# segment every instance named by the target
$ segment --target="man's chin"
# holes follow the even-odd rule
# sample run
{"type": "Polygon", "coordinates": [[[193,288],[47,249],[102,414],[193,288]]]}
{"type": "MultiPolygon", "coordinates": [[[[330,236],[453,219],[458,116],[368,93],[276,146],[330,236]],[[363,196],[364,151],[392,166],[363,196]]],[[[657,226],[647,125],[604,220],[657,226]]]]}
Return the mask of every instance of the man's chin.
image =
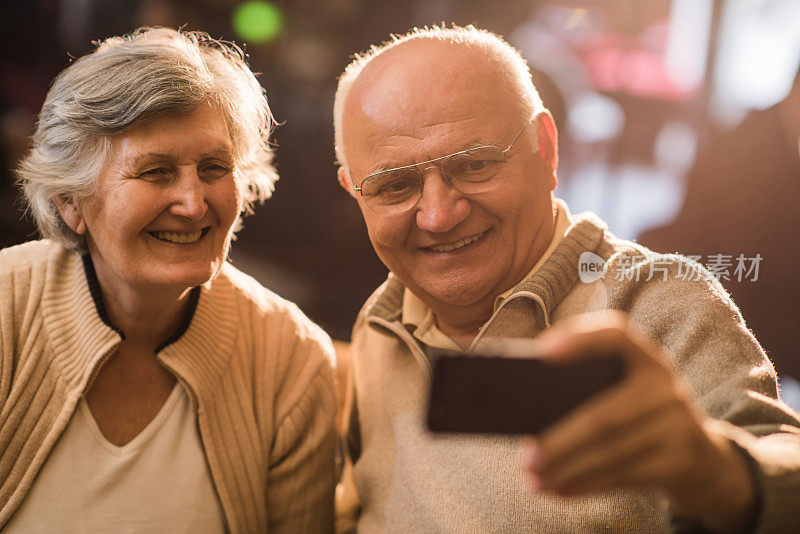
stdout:
{"type": "Polygon", "coordinates": [[[448,306],[461,307],[465,307],[479,304],[489,298],[490,290],[479,287],[474,284],[460,284],[451,286],[448,284],[440,284],[434,287],[422,288],[422,289],[432,301],[448,306]]]}

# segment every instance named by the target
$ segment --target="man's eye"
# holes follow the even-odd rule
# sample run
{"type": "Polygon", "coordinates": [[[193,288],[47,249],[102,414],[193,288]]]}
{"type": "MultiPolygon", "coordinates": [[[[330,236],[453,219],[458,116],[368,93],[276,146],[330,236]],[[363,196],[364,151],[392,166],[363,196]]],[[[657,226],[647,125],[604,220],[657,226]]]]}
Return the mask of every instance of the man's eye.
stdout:
{"type": "Polygon", "coordinates": [[[476,174],[488,169],[492,162],[486,160],[478,159],[464,158],[457,161],[448,162],[447,171],[456,176],[476,174]]]}
{"type": "Polygon", "coordinates": [[[473,181],[484,181],[492,178],[502,167],[504,161],[502,152],[489,147],[488,149],[477,149],[473,150],[468,153],[452,157],[443,164],[443,168],[453,179],[473,181]]]}
{"type": "Polygon", "coordinates": [[[468,170],[473,172],[483,170],[490,163],[485,160],[472,160],[467,162],[466,162],[464,166],[468,170]]]}
{"type": "Polygon", "coordinates": [[[407,191],[411,188],[411,184],[406,180],[397,180],[383,185],[378,194],[384,194],[393,195],[400,194],[407,191]]]}

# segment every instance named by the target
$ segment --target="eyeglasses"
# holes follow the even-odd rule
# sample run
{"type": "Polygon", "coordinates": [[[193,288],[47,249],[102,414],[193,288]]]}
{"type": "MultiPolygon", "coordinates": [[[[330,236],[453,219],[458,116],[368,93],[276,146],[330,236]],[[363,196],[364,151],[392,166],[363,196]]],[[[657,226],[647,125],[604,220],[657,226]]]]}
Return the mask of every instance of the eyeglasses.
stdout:
{"type": "Polygon", "coordinates": [[[359,191],[367,206],[376,212],[390,214],[403,212],[414,206],[422,196],[424,173],[429,168],[437,168],[450,186],[464,194],[475,194],[485,192],[493,188],[504,179],[507,173],[507,155],[526,128],[532,122],[528,120],[506,149],[491,145],[480,146],[464,150],[445,156],[415,164],[390,169],[370,174],[362,182],[360,187],[353,184],[355,190],[359,191]]]}

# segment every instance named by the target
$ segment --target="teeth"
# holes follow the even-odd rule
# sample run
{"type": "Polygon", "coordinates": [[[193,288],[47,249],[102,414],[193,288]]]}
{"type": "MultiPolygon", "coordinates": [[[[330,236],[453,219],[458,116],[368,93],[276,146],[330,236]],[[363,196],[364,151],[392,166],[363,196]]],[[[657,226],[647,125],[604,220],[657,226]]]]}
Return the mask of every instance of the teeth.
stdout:
{"type": "Polygon", "coordinates": [[[183,244],[193,243],[199,240],[202,235],[202,230],[191,233],[159,232],[150,232],[153,236],[160,240],[183,244]]]}
{"type": "Polygon", "coordinates": [[[467,237],[453,243],[442,245],[431,246],[430,249],[436,252],[448,252],[453,250],[458,249],[466,245],[476,241],[482,237],[484,233],[482,233],[467,237]]]}

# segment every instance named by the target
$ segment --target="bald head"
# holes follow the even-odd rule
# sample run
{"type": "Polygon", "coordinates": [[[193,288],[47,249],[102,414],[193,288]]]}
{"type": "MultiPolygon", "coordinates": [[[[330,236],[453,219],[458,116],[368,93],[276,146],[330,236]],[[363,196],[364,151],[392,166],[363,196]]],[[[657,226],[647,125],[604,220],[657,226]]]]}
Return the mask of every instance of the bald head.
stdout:
{"type": "Polygon", "coordinates": [[[342,165],[346,165],[349,139],[346,132],[355,121],[365,121],[385,125],[393,124],[401,128],[410,121],[427,121],[432,128],[437,122],[461,120],[475,114],[476,108],[487,108],[500,104],[505,108],[514,108],[520,117],[527,118],[545,109],[532,83],[527,65],[518,52],[494,34],[468,27],[447,29],[435,28],[415,31],[357,58],[348,67],[340,80],[334,107],[337,158],[342,165]]]}

